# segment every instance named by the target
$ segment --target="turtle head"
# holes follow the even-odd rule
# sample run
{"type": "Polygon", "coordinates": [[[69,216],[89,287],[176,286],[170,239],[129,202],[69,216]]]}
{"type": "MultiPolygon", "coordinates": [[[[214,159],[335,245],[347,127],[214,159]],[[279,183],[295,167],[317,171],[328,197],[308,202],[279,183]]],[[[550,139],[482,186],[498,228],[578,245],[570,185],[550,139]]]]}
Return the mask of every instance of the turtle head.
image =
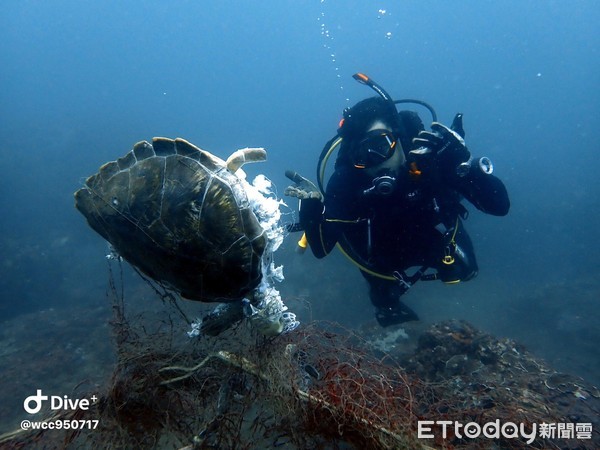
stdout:
{"type": "Polygon", "coordinates": [[[266,149],[262,148],[245,148],[236,151],[230,155],[226,162],[226,166],[229,172],[234,173],[242,166],[247,163],[252,162],[259,162],[266,161],[267,157],[266,149]]]}

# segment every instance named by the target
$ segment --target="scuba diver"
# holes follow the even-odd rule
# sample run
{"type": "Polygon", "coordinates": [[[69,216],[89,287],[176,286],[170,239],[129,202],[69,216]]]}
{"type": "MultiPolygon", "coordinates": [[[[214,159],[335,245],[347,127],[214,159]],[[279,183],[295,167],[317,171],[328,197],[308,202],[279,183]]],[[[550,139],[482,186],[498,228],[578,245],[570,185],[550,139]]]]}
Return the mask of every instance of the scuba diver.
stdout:
{"type": "Polygon", "coordinates": [[[492,175],[493,166],[488,157],[473,158],[465,144],[462,114],[456,114],[450,128],[438,122],[435,112],[427,103],[417,100],[393,100],[385,90],[366,75],[358,73],[352,77],[371,88],[379,95],[361,101],[344,111],[335,137],[326,144],[319,160],[317,179],[319,187],[295,172],[287,171],[285,175],[295,183],[285,189],[285,195],[300,199],[299,222],[293,229],[305,232],[299,244],[302,248],[308,244],[317,258],[324,258],[336,246],[357,265],[370,287],[370,299],[375,308],[376,321],[383,327],[419,319],[416,313],[399,300],[417,280],[439,280],[449,284],[471,280],[478,274],[478,268],[471,240],[463,224],[469,212],[460,202],[464,198],[484,213],[500,216],[506,215],[511,207],[503,181],[492,175]],[[396,109],[397,103],[417,103],[429,109],[434,119],[430,131],[426,131],[417,112],[396,109]],[[324,191],[323,182],[327,160],[338,149],[333,173],[324,191]]]}

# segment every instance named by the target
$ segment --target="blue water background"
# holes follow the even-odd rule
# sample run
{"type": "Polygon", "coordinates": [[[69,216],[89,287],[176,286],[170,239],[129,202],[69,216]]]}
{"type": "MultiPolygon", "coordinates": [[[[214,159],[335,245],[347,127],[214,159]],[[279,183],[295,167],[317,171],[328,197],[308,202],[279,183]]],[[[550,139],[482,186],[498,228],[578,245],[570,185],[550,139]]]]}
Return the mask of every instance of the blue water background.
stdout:
{"type": "MultiPolygon", "coordinates": [[[[102,300],[106,286],[105,244],[74,209],[72,193],[103,163],[125,154],[135,142],[155,136],[182,137],[223,157],[239,147],[266,146],[269,162],[247,168],[248,174],[267,173],[281,193],[287,182],[282,172],[289,167],[313,178],[320,148],[334,134],[342,109],[374,93],[350,78],[358,70],[372,76],[396,98],[419,98],[434,104],[441,121],[448,123],[456,112],[463,112],[468,145],[474,155],[490,157],[509,191],[513,209],[502,219],[473,211],[467,223],[479,257],[480,277],[461,286],[418,283],[405,299],[426,322],[461,317],[489,332],[521,340],[535,353],[563,369],[600,383],[597,344],[600,288],[600,194],[598,125],[600,121],[599,9],[595,0],[557,1],[317,1],[22,1],[10,0],[2,3],[0,40],[0,321],[16,320],[26,314],[50,307],[66,311],[102,300]]],[[[314,319],[338,320],[353,327],[373,318],[366,287],[355,269],[337,254],[318,262],[308,253],[299,258],[294,252],[296,236],[289,236],[277,256],[288,277],[280,287],[284,298],[309,300],[314,319]]]]}

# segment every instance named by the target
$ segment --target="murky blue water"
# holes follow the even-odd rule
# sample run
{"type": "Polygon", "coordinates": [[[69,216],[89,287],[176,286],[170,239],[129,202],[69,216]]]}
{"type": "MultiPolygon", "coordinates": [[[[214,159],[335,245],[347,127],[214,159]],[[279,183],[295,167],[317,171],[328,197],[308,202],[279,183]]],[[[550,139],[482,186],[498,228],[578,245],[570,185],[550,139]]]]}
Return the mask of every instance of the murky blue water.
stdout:
{"type": "MultiPolygon", "coordinates": [[[[103,163],[127,152],[135,142],[155,136],[182,137],[223,157],[245,146],[265,146],[270,154],[268,163],[247,168],[250,175],[265,172],[283,192],[286,168],[313,177],[321,147],[334,133],[343,108],[374,94],[350,78],[357,71],[368,73],[396,98],[419,98],[434,105],[442,122],[450,122],[456,112],[463,111],[468,144],[473,154],[489,156],[509,191],[513,208],[506,218],[489,217],[474,211],[466,224],[475,243],[481,275],[470,283],[452,287],[429,283],[418,283],[405,299],[426,322],[461,317],[493,333],[518,339],[562,370],[574,372],[597,384],[600,380],[597,351],[600,273],[600,192],[597,125],[600,121],[599,48],[600,11],[594,1],[343,2],[314,0],[257,2],[230,1],[178,2],[4,1],[0,24],[0,196],[0,320],[26,320],[27,314],[51,307],[64,312],[75,306],[97,305],[104,295],[106,284],[105,243],[91,231],[73,207],[72,193],[103,163]]],[[[294,254],[295,236],[290,236],[277,257],[286,267],[286,280],[281,286],[282,295],[312,302],[313,317],[357,325],[373,318],[366,287],[354,268],[337,254],[319,262],[308,253],[301,257],[294,254]]]]}

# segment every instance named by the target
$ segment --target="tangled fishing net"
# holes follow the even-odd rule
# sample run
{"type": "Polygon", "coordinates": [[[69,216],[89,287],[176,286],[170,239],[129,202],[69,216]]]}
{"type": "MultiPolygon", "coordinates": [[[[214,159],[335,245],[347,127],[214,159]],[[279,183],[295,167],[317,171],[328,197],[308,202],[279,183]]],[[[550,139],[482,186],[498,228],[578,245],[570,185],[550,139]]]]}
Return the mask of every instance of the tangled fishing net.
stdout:
{"type": "Polygon", "coordinates": [[[114,315],[111,322],[118,359],[110,381],[89,410],[61,411],[44,419],[99,420],[96,430],[54,430],[10,433],[0,438],[2,448],[172,448],[176,449],[351,448],[361,449],[438,448],[594,448],[598,445],[597,392],[577,378],[556,373],[543,365],[513,341],[494,339],[464,322],[452,321],[434,325],[422,335],[415,353],[401,356],[373,344],[375,340],[330,323],[314,322],[269,339],[245,321],[215,338],[190,339],[187,335],[188,324],[173,299],[164,297],[164,310],[146,315],[128,312],[122,290],[112,281],[110,292],[114,315]],[[450,432],[443,440],[439,427],[432,426],[433,439],[419,439],[418,420],[441,420],[483,423],[496,420],[523,423],[593,422],[596,427],[589,440],[539,439],[528,445],[525,438],[467,439],[450,432]]]}

